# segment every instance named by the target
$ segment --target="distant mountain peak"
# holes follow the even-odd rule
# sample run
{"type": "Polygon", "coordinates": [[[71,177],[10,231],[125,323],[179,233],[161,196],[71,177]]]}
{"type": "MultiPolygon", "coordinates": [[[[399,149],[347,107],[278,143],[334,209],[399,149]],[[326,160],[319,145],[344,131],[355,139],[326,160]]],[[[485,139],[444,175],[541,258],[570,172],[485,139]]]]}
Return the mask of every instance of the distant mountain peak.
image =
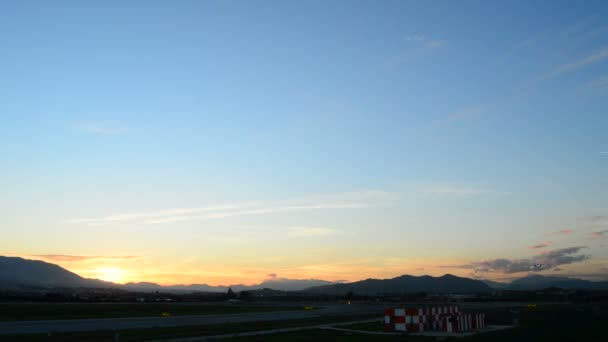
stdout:
{"type": "Polygon", "coordinates": [[[98,280],[84,278],[57,265],[38,260],[31,260],[18,257],[8,257],[0,256],[0,283],[7,285],[26,285],[44,287],[103,287],[114,286],[115,284],[98,280]]]}
{"type": "Polygon", "coordinates": [[[312,292],[331,294],[344,294],[351,292],[362,295],[376,295],[391,294],[398,295],[406,293],[426,292],[429,293],[474,293],[491,292],[493,288],[478,280],[458,277],[451,275],[445,275],[438,277],[426,275],[420,276],[402,275],[394,278],[380,280],[374,279],[370,279],[349,283],[344,283],[315,287],[306,290],[312,292]]]}

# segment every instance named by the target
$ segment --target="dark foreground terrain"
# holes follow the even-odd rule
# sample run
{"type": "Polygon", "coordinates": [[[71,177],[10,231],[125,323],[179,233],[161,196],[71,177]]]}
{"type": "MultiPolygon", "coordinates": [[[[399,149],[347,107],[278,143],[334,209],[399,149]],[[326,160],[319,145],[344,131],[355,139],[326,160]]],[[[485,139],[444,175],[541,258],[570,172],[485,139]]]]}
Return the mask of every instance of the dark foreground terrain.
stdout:
{"type": "MultiPolygon", "coordinates": [[[[325,309],[313,310],[315,314],[307,318],[228,323],[175,327],[158,327],[143,329],[127,329],[112,331],[54,332],[42,334],[21,334],[1,335],[0,340],[7,341],[146,341],[222,335],[223,340],[250,341],[308,341],[312,340],[329,341],[436,341],[437,337],[426,337],[402,335],[382,335],[382,326],[380,321],[382,312],[357,314],[357,307],[381,309],[375,306],[345,306],[343,311],[340,305],[325,309]],[[239,337],[236,334],[256,331],[270,331],[260,335],[239,337]],[[272,329],[296,328],[300,330],[286,332],[272,333],[272,329]],[[342,325],[336,324],[372,318],[372,321],[342,325]],[[329,330],[336,327],[349,331],[329,330]]],[[[466,337],[451,337],[445,340],[452,341],[602,341],[608,338],[608,303],[560,304],[539,304],[533,309],[519,302],[510,306],[502,303],[494,307],[489,303],[482,308],[463,306],[465,311],[486,311],[489,324],[511,324],[516,320],[518,324],[514,328],[466,337]]]]}

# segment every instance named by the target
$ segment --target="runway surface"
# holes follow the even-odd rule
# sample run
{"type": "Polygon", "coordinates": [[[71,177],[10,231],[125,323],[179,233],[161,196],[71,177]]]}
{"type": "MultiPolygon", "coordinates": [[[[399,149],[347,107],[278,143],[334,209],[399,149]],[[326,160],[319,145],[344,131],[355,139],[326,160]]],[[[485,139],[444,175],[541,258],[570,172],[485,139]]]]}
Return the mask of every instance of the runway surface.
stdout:
{"type": "MultiPolygon", "coordinates": [[[[508,302],[504,303],[462,303],[438,304],[426,303],[392,304],[388,303],[358,304],[321,304],[321,309],[309,311],[283,311],[235,314],[178,316],[162,317],[143,317],[121,318],[87,319],[52,320],[22,321],[0,322],[0,335],[78,331],[116,330],[203,325],[209,325],[227,323],[236,323],[262,321],[274,321],[311,318],[329,316],[377,314],[380,318],[383,314],[384,308],[398,306],[418,307],[444,305],[459,305],[465,310],[481,310],[485,308],[510,307],[525,307],[526,303],[519,303],[508,302]]],[[[544,303],[548,305],[552,303],[544,303]]]]}
{"type": "Polygon", "coordinates": [[[198,325],[207,325],[227,323],[236,323],[262,321],[274,321],[311,318],[327,316],[347,315],[377,313],[379,318],[382,314],[382,306],[358,305],[344,305],[328,305],[319,310],[307,311],[286,311],[234,314],[158,317],[109,318],[101,319],[79,319],[0,322],[0,335],[78,331],[117,330],[198,325]]]}

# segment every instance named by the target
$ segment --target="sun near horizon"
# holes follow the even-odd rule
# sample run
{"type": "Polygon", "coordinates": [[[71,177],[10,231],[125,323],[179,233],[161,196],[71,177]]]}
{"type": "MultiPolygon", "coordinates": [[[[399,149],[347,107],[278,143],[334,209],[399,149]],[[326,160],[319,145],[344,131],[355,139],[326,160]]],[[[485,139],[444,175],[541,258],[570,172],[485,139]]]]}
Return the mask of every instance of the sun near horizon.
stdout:
{"type": "Polygon", "coordinates": [[[146,281],[162,284],[256,284],[269,277],[337,281],[448,273],[468,278],[506,281],[532,273],[608,281],[608,114],[608,66],[607,3],[599,1],[576,5],[570,2],[416,1],[313,1],[291,2],[239,1],[109,2],[0,2],[0,40],[2,44],[0,97],[0,253],[55,263],[82,276],[120,283],[146,281]]]}

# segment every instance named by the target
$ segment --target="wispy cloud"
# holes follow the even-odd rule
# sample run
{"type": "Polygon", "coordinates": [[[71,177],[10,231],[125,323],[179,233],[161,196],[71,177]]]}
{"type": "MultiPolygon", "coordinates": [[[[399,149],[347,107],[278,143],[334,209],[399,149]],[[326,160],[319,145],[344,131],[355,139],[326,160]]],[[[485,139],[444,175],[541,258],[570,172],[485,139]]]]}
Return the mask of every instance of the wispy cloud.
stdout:
{"type": "Polygon", "coordinates": [[[56,262],[73,262],[93,260],[120,260],[133,259],[140,258],[140,256],[133,256],[129,255],[123,256],[91,256],[71,255],[49,254],[43,254],[41,255],[32,255],[30,256],[41,258],[45,260],[48,260],[56,262]]]}
{"type": "Polygon", "coordinates": [[[318,210],[337,209],[351,209],[368,207],[369,205],[362,203],[323,203],[321,204],[300,205],[288,206],[259,207],[245,210],[236,210],[219,212],[215,212],[203,215],[187,215],[167,217],[150,220],[147,220],[143,223],[152,224],[157,224],[183,221],[209,219],[218,219],[232,217],[269,214],[276,213],[296,211],[318,210]]]}
{"type": "Polygon", "coordinates": [[[545,248],[551,245],[551,241],[546,241],[541,244],[534,245],[530,246],[527,247],[530,249],[540,249],[545,248]]]}
{"type": "Polygon", "coordinates": [[[448,43],[446,40],[430,39],[422,35],[416,35],[414,36],[407,36],[403,39],[406,44],[409,44],[421,49],[429,50],[436,49],[446,46],[448,43]]]}
{"type": "Polygon", "coordinates": [[[602,49],[594,53],[573,62],[561,65],[555,68],[541,76],[538,81],[543,81],[570,73],[574,71],[584,67],[601,61],[608,57],[608,47],[603,47],[602,49]]]}
{"type": "Polygon", "coordinates": [[[546,236],[550,236],[567,235],[571,234],[575,231],[572,229],[565,229],[561,230],[552,232],[545,233],[546,236]]]}
{"type": "Polygon", "coordinates": [[[472,269],[477,273],[498,272],[505,273],[536,272],[550,270],[562,265],[570,264],[584,261],[589,259],[590,255],[578,254],[583,249],[587,247],[578,245],[577,247],[572,247],[553,250],[541,253],[529,258],[514,259],[500,258],[473,262],[469,264],[461,265],[447,265],[441,267],[448,268],[472,269]]]}
{"type": "Polygon", "coordinates": [[[109,135],[125,133],[128,131],[127,127],[122,125],[115,125],[102,123],[85,122],[87,123],[77,123],[71,126],[72,128],[78,131],[88,133],[104,135],[109,135]]]}
{"type": "Polygon", "coordinates": [[[323,227],[293,227],[288,229],[288,236],[293,237],[318,237],[330,235],[338,233],[335,229],[323,227]]]}
{"type": "Polygon", "coordinates": [[[350,193],[338,195],[327,195],[316,198],[307,198],[277,202],[247,203],[240,203],[187,208],[175,208],[144,212],[129,212],[94,218],[80,218],[66,220],[66,223],[76,224],[97,225],[124,222],[139,222],[145,224],[160,224],[194,220],[217,219],[242,216],[260,215],[287,212],[366,208],[381,204],[390,199],[392,194],[381,191],[363,191],[365,192],[350,193]]]}
{"type": "Polygon", "coordinates": [[[601,239],[608,238],[608,230],[601,230],[603,231],[598,231],[590,232],[587,236],[593,239],[601,239]]]}

